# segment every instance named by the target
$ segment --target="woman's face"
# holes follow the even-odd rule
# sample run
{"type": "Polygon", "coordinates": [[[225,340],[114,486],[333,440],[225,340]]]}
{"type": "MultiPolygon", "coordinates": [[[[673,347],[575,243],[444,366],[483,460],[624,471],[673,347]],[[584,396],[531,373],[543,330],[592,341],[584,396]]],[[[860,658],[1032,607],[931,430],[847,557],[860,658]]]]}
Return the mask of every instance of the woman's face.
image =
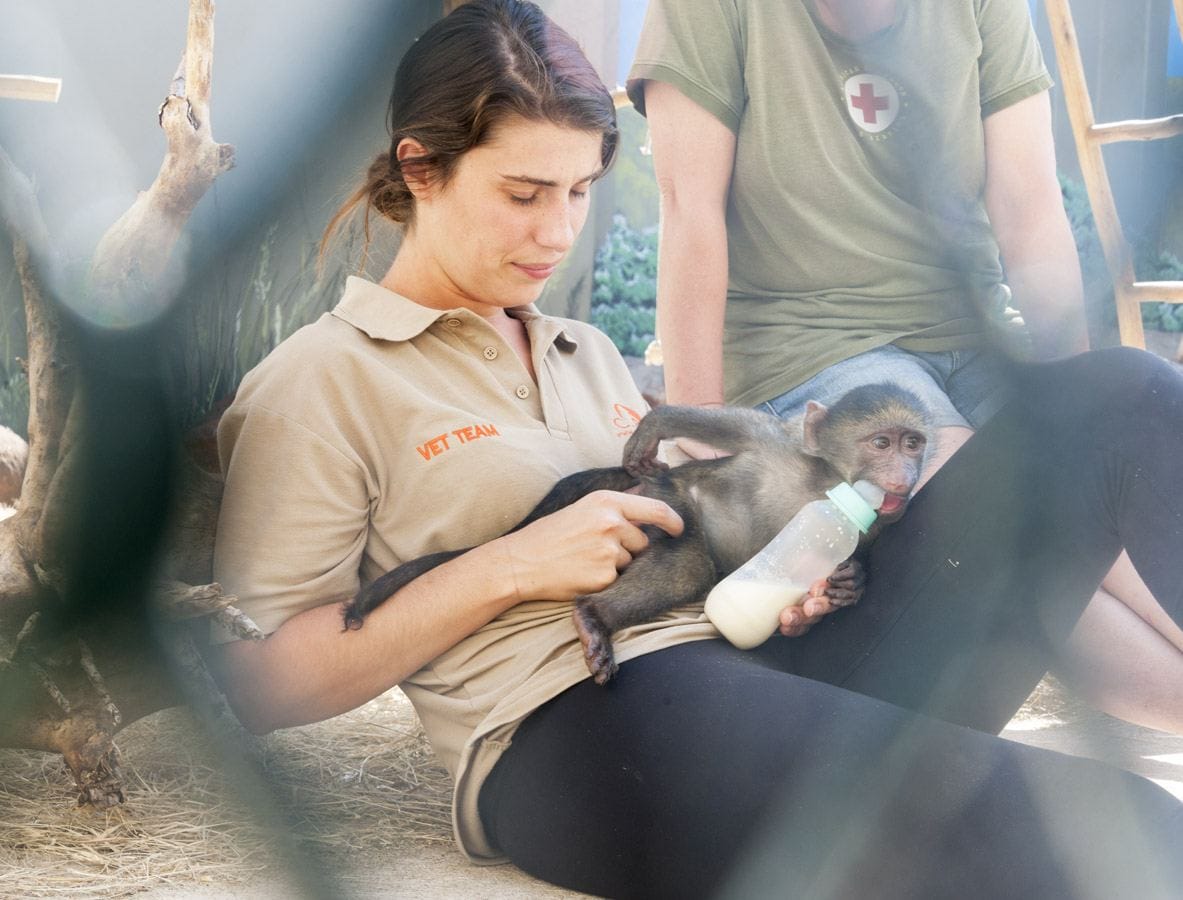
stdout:
{"type": "Polygon", "coordinates": [[[488,142],[464,154],[447,185],[430,187],[417,198],[413,232],[406,237],[412,242],[415,284],[402,290],[418,302],[437,308],[465,307],[484,315],[535,301],[580,232],[588,212],[590,184],[600,175],[601,134],[513,117],[496,128],[488,142]]]}

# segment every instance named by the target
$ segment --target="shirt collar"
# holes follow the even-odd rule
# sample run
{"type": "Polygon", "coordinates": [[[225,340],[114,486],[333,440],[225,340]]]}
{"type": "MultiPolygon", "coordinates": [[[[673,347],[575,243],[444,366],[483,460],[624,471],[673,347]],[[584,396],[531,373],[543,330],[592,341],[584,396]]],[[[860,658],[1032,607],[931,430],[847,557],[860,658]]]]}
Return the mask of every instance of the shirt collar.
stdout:
{"type": "MultiPolygon", "coordinates": [[[[331,314],[357,328],[374,340],[405,341],[418,336],[437,321],[452,318],[473,321],[481,318],[467,309],[439,310],[426,307],[367,279],[356,276],[348,276],[341,299],[331,314]]],[[[533,304],[509,309],[510,314],[524,322],[533,344],[546,344],[553,340],[565,349],[576,349],[577,342],[557,319],[541,314],[533,304]]]]}

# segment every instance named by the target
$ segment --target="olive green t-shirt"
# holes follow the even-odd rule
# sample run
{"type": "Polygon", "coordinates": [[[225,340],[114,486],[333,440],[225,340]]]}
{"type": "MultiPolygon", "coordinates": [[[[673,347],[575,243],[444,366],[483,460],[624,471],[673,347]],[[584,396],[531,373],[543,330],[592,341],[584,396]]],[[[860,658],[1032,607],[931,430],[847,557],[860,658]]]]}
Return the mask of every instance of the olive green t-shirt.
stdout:
{"type": "Polygon", "coordinates": [[[629,80],[630,99],[644,113],[643,80],[670,82],[735,132],[737,144],[727,215],[729,278],[724,344],[726,396],[731,403],[753,405],[777,396],[834,363],[887,342],[912,350],[940,350],[979,345],[987,333],[986,317],[998,317],[1003,309],[999,253],[984,207],[985,168],[983,118],[1051,85],[1024,0],[900,0],[894,25],[857,45],[836,35],[818,20],[811,0],[652,0],[629,80]]]}

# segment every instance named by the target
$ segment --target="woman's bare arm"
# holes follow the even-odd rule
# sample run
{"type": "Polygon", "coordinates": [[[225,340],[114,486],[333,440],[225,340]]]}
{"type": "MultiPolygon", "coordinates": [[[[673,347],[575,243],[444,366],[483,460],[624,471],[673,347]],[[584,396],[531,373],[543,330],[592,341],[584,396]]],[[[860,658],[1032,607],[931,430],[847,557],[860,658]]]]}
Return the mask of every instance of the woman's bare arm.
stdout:
{"type": "Polygon", "coordinates": [[[721,404],[723,397],[722,337],[728,273],[728,259],[725,211],[735,153],[735,135],[714,116],[666,82],[648,81],[645,85],[645,100],[661,207],[657,308],[658,328],[662,344],[666,392],[669,402],[686,405],[721,404]]]}
{"type": "Polygon", "coordinates": [[[523,529],[486,543],[418,578],[369,615],[361,630],[343,630],[340,602],[329,602],[295,615],[262,642],[240,641],[211,648],[211,659],[236,714],[249,730],[258,733],[322,720],[354,708],[383,693],[513,605],[531,599],[564,600],[605,588],[648,540],[639,525],[653,524],[676,536],[683,524],[671,508],[659,501],[630,494],[599,491],[523,529]]]}

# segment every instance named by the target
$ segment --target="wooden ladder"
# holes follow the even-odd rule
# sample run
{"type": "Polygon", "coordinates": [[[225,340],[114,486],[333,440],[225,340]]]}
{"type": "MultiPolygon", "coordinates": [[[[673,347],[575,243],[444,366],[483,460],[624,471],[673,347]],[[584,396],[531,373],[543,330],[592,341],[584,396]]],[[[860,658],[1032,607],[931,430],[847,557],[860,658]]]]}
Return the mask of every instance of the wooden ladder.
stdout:
{"type": "MultiPolygon", "coordinates": [[[[1096,123],[1068,0],[1045,0],[1066,104],[1078,154],[1083,180],[1093,213],[1102,250],[1114,288],[1121,344],[1145,348],[1140,304],[1151,302],[1183,303],[1183,281],[1136,281],[1131,249],[1123,234],[1102,153],[1102,145],[1110,142],[1169,138],[1183,134],[1183,114],[1148,120],[1127,120],[1109,123],[1096,123]]],[[[1173,0],[1178,24],[1183,33],[1183,0],[1173,0]]]]}

